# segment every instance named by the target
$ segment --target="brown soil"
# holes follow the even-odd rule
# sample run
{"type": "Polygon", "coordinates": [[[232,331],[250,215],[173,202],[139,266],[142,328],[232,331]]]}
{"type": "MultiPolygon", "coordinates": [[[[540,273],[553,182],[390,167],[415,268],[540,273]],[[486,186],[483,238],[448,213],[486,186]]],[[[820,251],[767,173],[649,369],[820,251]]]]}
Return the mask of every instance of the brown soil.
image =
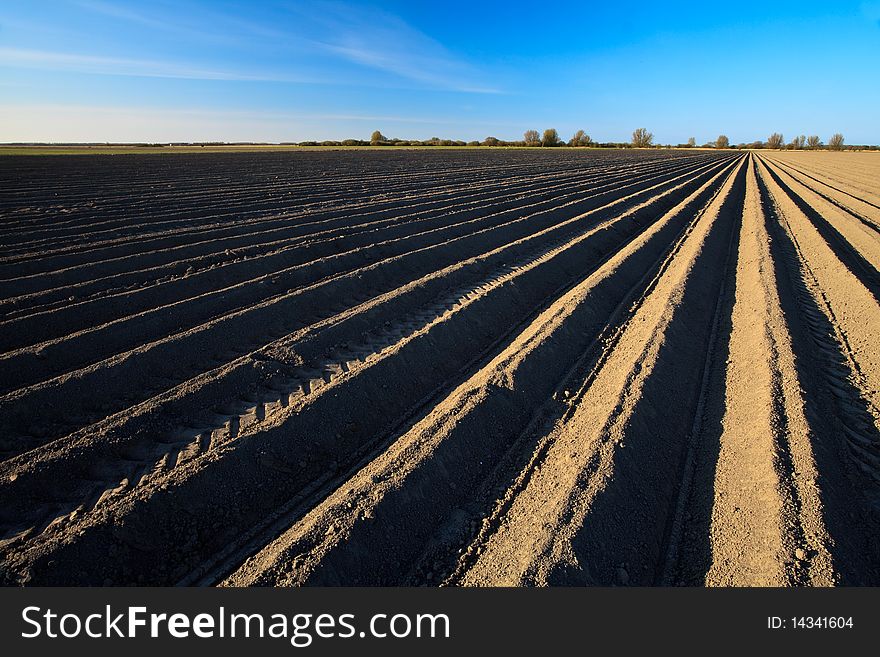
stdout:
{"type": "Polygon", "coordinates": [[[6,584],[439,585],[601,585],[814,586],[880,583],[880,184],[880,158],[848,153],[558,152],[385,152],[287,153],[0,159],[0,533],[0,576],[6,584]]]}

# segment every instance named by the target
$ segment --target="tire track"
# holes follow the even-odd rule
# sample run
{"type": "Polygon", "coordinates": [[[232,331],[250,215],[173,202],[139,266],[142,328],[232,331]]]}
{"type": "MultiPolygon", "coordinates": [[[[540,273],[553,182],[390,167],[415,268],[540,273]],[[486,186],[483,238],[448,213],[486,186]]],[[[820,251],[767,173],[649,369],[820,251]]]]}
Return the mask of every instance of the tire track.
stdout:
{"type": "MultiPolygon", "coordinates": [[[[419,334],[420,340],[402,341],[395,346],[391,354],[394,358],[381,358],[360,372],[342,373],[337,384],[345,390],[344,397],[348,400],[344,415],[352,417],[349,421],[339,418],[339,425],[348,426],[355,422],[358,426],[357,435],[376,435],[380,425],[411,406],[413,395],[425,394],[436,385],[430,375],[420,377],[418,383],[410,381],[411,390],[405,395],[401,390],[384,404],[394,404],[399,410],[394,413],[388,412],[377,416],[376,411],[357,413],[358,404],[376,405],[368,391],[383,381],[397,380],[394,370],[409,371],[408,363],[419,361],[418,353],[422,353],[421,359],[431,360],[430,354],[445,354],[445,360],[435,363],[433,374],[446,370],[448,376],[461,367],[461,360],[451,359],[450,355],[463,349],[469,354],[480,346],[496,342],[498,336],[483,325],[479,317],[508,315],[526,303],[525,309],[544,298],[559,282],[553,283],[554,278],[547,279],[547,263],[517,273],[522,277],[529,276],[535,281],[530,287],[524,287],[524,282],[514,286],[501,282],[495,295],[475,296],[474,303],[482,302],[482,311],[472,307],[468,313],[453,313],[449,319],[431,326],[419,334]],[[380,423],[375,430],[368,430],[365,423],[369,417],[380,423]],[[472,336],[470,343],[460,341],[471,332],[472,336]],[[445,351],[438,348],[438,341],[448,345],[445,351]],[[461,321],[450,321],[459,316],[461,321]],[[371,371],[372,377],[364,376],[371,371]],[[524,298],[527,289],[530,293],[524,298]]],[[[285,423],[275,424],[274,416],[261,425],[257,433],[248,435],[247,442],[233,441],[216,450],[209,450],[202,459],[190,462],[170,473],[168,479],[183,478],[179,482],[179,489],[203,486],[211,482],[202,476],[206,466],[210,464],[210,472],[230,468],[237,473],[234,478],[240,480],[250,454],[262,444],[274,445],[285,433],[285,423]],[[202,468],[196,469],[196,464],[201,464],[202,468]]],[[[322,386],[308,406],[308,411],[297,409],[295,426],[291,427],[299,435],[312,436],[312,443],[328,430],[323,421],[328,415],[327,407],[339,404],[332,395],[336,386],[332,382],[322,386]]],[[[313,456],[296,464],[296,451],[291,455],[289,446],[282,456],[274,447],[259,456],[258,465],[264,472],[259,479],[264,482],[269,478],[298,478],[311,473],[316,465],[310,465],[313,456]]],[[[584,255],[593,249],[596,238],[601,243],[618,235],[620,229],[609,230],[596,228],[592,233],[597,237],[590,241],[585,235],[548,262],[560,261],[553,268],[559,272],[555,276],[568,276],[582,266],[584,255]]],[[[651,202],[645,201],[641,213],[625,212],[617,221],[612,222],[612,226],[630,226],[629,232],[657,212],[651,202]],[[621,219],[628,217],[642,219],[621,224],[621,219]]],[[[325,461],[337,464],[342,452],[347,454],[346,442],[356,437],[337,433],[334,439],[332,435],[320,439],[330,442],[324,449],[332,448],[325,461]]],[[[149,500],[148,507],[163,501],[148,491],[153,482],[147,482],[130,497],[149,500]]],[[[84,520],[96,521],[104,510],[100,509],[95,513],[85,515],[84,520]]],[[[28,495],[19,493],[8,501],[19,500],[29,507],[32,502],[23,502],[28,495]]],[[[191,500],[203,499],[202,495],[182,492],[178,493],[191,500]]],[[[322,445],[303,445],[305,455],[322,445]]],[[[26,477],[22,476],[12,483],[16,488],[25,483],[26,477]]],[[[46,481],[46,488],[57,489],[57,481],[46,481]]],[[[85,534],[90,537],[104,531],[96,529],[94,533],[85,534]]],[[[344,392],[341,388],[336,394],[342,397],[344,392]]],[[[207,497],[217,501],[215,493],[207,497]]],[[[123,509],[127,503],[123,500],[119,504],[123,509]]],[[[338,465],[334,465],[329,471],[334,471],[338,465]]],[[[667,202],[675,203],[674,197],[667,202]]],[[[212,475],[209,479],[217,481],[212,475]]],[[[609,246],[605,249],[615,250],[609,246]]]]}
{"type": "Polygon", "coordinates": [[[2,283],[0,340],[16,347],[0,358],[0,449],[0,581],[8,585],[211,584],[234,585],[860,585],[880,583],[880,467],[878,245],[873,160],[858,154],[550,151],[367,152],[22,160],[0,158],[0,270],[19,279],[2,283]]]}
{"type": "MultiPolygon", "coordinates": [[[[530,422],[534,410],[550,400],[555,387],[576,358],[592,344],[605,345],[610,337],[603,329],[610,318],[622,315],[623,324],[629,321],[647,284],[648,290],[678,247],[669,248],[669,241],[681,243],[697,221],[692,214],[719,191],[720,174],[670,212],[648,232],[619,251],[597,271],[555,303],[500,354],[389,448],[312,512],[230,577],[229,584],[331,584],[346,580],[363,584],[438,582],[443,570],[422,567],[420,574],[414,562],[431,543],[431,535],[439,526],[446,539],[442,548],[458,547],[453,540],[473,529],[479,516],[458,506],[475,493],[530,422]],[[417,542],[400,540],[404,534],[420,538],[417,542]],[[529,386],[515,386],[520,379],[529,380],[529,386]]],[[[557,399],[568,398],[560,390],[557,399]]],[[[491,524],[486,518],[480,527],[491,524]]]]}
{"type": "Polygon", "coordinates": [[[768,166],[767,170],[785,194],[812,223],[838,257],[874,296],[880,300],[880,236],[874,230],[866,231],[861,225],[853,225],[851,218],[843,215],[832,205],[814,196],[809,200],[805,196],[809,194],[808,190],[794,181],[790,181],[792,185],[786,183],[768,166]]]}
{"type": "Polygon", "coordinates": [[[790,334],[777,291],[776,274],[754,166],[750,160],[735,270],[734,297],[725,305],[722,327],[724,350],[709,366],[703,415],[697,427],[684,481],[694,481],[693,468],[697,469],[696,485],[682,486],[662,581],[717,586],[831,585],[838,579],[832,559],[833,543],[824,522],[822,498],[812,446],[816,433],[804,414],[805,403],[790,334]],[[682,551],[687,557],[678,563],[682,551]]]}
{"type": "MultiPolygon", "coordinates": [[[[518,249],[523,240],[552,240],[553,231],[563,234],[587,225],[628,204],[634,205],[689,178],[687,173],[655,184],[639,183],[629,190],[624,187],[599,195],[587,203],[594,208],[579,215],[569,206],[538,215],[519,217],[496,229],[487,229],[381,261],[234,312],[178,334],[174,334],[79,370],[0,397],[0,409],[8,409],[0,421],[7,434],[7,451],[16,453],[32,447],[55,437],[70,424],[82,426],[81,420],[65,418],[65,408],[51,405],[62,386],[68,399],[92,414],[106,417],[113,409],[105,391],[114,390],[122,410],[132,405],[129,396],[141,401],[145,392],[165,390],[230,360],[227,345],[232,341],[247,348],[232,356],[251,351],[294,330],[302,330],[326,317],[332,317],[396,287],[468,257],[506,244],[518,249]],[[30,408],[44,408],[39,426],[34,424],[30,408]],[[272,337],[264,341],[251,330],[257,324],[272,337]]],[[[32,381],[46,375],[47,367],[64,367],[63,359],[82,359],[86,354],[73,350],[70,337],[50,350],[27,350],[13,358],[1,358],[8,385],[28,382],[19,371],[26,366],[32,381]]],[[[433,281],[431,286],[398,288],[397,295],[407,291],[407,298],[429,295],[443,281],[433,281]]],[[[98,341],[103,350],[114,334],[106,333],[86,337],[98,341]]]]}
{"type": "MultiPolygon", "coordinates": [[[[473,178],[461,180],[466,186],[452,186],[448,189],[442,186],[431,189],[421,189],[411,196],[394,194],[393,186],[384,193],[367,200],[362,206],[347,207],[336,202],[332,203],[329,210],[331,217],[352,214],[351,210],[361,207],[385,210],[387,212],[399,212],[401,205],[406,208],[406,201],[415,199],[415,203],[410,204],[413,210],[419,207],[431,207],[440,205],[447,199],[453,199],[460,195],[463,189],[467,189],[474,184],[473,178]]],[[[272,217],[270,208],[260,208],[251,203],[246,214],[255,215],[255,219],[234,221],[224,229],[231,235],[242,227],[256,227],[271,228],[273,222],[278,225],[283,226],[277,217],[272,217]],[[262,217],[268,213],[270,214],[268,218],[262,217]]],[[[199,223],[188,232],[177,236],[193,243],[194,234],[209,234],[225,227],[217,225],[217,215],[206,214],[204,206],[198,210],[199,223]]],[[[174,233],[163,238],[163,234],[153,235],[135,225],[131,238],[136,239],[135,252],[144,250],[144,242],[152,240],[158,247],[163,244],[157,240],[174,238],[174,233]]],[[[101,249],[100,243],[90,239],[87,243],[90,253],[82,253],[78,246],[65,245],[64,250],[70,251],[81,260],[88,256],[84,263],[91,266],[100,258],[95,256],[101,249]]],[[[35,264],[44,267],[54,261],[43,253],[35,264]]],[[[45,251],[45,245],[33,244],[26,247],[31,249],[31,254],[25,253],[25,257],[34,258],[33,250],[35,247],[45,251]]],[[[243,212],[228,208],[228,204],[223,206],[225,215],[234,212],[234,216],[240,217],[243,212]]],[[[301,215],[307,219],[315,210],[327,212],[323,204],[319,204],[309,213],[301,215]]],[[[20,274],[27,263],[21,262],[14,262],[15,271],[20,274]]],[[[577,169],[573,171],[560,171],[562,177],[570,177],[579,174],[577,169]]],[[[540,180],[542,176],[533,174],[524,179],[528,181],[540,180]]],[[[580,176],[591,172],[601,174],[601,170],[597,171],[589,169],[585,171],[581,169],[580,176]]],[[[284,216],[282,221],[287,222],[297,217],[284,216]]],[[[113,239],[103,250],[113,249],[113,239]]],[[[163,245],[173,247],[177,243],[172,241],[163,245]]],[[[124,251],[128,247],[123,243],[118,246],[124,251]]],[[[63,253],[59,253],[56,259],[65,257],[63,253]]],[[[502,185],[510,185],[510,181],[505,181],[502,185]]],[[[114,235],[118,237],[118,231],[114,231],[114,235]]],[[[655,165],[663,162],[654,162],[655,165]]],[[[338,201],[334,198],[329,200],[338,201]]],[[[442,175],[442,171],[437,173],[442,175]]]]}
{"type": "Polygon", "coordinates": [[[550,433],[550,445],[521,490],[516,490],[501,516],[490,523],[484,535],[465,552],[453,581],[468,585],[581,583],[588,584],[651,584],[654,580],[663,556],[663,538],[676,494],[678,468],[698,399],[697,390],[683,385],[683,381],[699,380],[712,326],[716,299],[725,273],[725,256],[731,249],[745,185],[745,163],[740,159],[736,171],[673,256],[666,269],[580,393],[572,413],[550,433]]]}
{"type": "MultiPolygon", "coordinates": [[[[793,281],[799,307],[805,316],[815,348],[814,356],[826,365],[823,370],[825,382],[835,402],[843,441],[856,468],[873,483],[875,504],[877,499],[876,485],[880,482],[880,434],[878,427],[880,416],[875,402],[876,394],[868,373],[864,372],[857,349],[850,341],[848,326],[837,317],[832,300],[824,288],[806,250],[809,246],[801,244],[797,230],[770,184],[764,179],[764,189],[774,206],[787,240],[783,256],[793,281]]],[[[810,235],[801,237],[806,243],[810,235]]]]}
{"type": "Polygon", "coordinates": [[[818,299],[820,309],[834,328],[835,338],[845,353],[854,378],[853,382],[870,405],[874,418],[879,418],[877,394],[880,389],[878,344],[872,335],[873,327],[880,326],[880,306],[872,293],[839,257],[808,218],[777,183],[759,159],[759,169],[761,180],[773,202],[777,214],[782,217],[805,269],[807,286],[812,278],[811,295],[818,299]]]}
{"type": "Polygon", "coordinates": [[[880,206],[876,205],[822,181],[815,177],[810,175],[786,162],[765,157],[765,160],[770,161],[813,192],[857,219],[874,231],[880,231],[880,206]],[[858,209],[851,206],[856,205],[858,209]]]}
{"type": "MultiPolygon", "coordinates": [[[[451,213],[400,225],[404,217],[398,217],[381,232],[374,226],[361,232],[348,230],[329,239],[299,238],[289,247],[266,256],[246,257],[237,251],[235,261],[221,270],[200,271],[188,266],[186,276],[169,282],[174,288],[183,288],[187,292],[176,297],[167,284],[147,289],[142,288],[111,299],[103,297],[89,303],[77,303],[60,310],[51,308],[28,319],[16,318],[0,324],[0,343],[16,347],[15,337],[29,340],[31,344],[87,327],[100,325],[100,317],[119,318],[138,310],[142,312],[158,306],[211,293],[225,293],[233,285],[258,285],[268,277],[274,285],[285,284],[285,276],[295,267],[303,268],[320,263],[321,258],[339,258],[350,252],[377,248],[394,239],[399,240],[458,229],[475,230],[483,221],[492,226],[507,218],[564,205],[573,200],[583,200],[615,184],[613,180],[595,185],[589,194],[567,192],[548,201],[529,203],[521,197],[495,204],[498,210],[485,214],[472,210],[463,210],[459,216],[451,213]],[[227,271],[233,267],[242,272],[230,281],[227,271]],[[132,297],[147,300],[132,307],[132,297]],[[206,282],[192,290],[193,285],[203,278],[206,282]],[[221,287],[210,283],[221,276],[221,287]]],[[[641,180],[641,176],[632,176],[633,181],[641,180]]],[[[183,263],[174,265],[182,271],[183,263]]]]}

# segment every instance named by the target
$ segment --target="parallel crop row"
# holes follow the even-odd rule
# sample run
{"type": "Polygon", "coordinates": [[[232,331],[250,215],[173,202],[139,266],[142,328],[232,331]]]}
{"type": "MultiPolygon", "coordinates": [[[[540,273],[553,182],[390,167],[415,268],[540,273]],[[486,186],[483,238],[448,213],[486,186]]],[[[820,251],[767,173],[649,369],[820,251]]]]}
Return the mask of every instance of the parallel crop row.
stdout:
{"type": "Polygon", "coordinates": [[[879,582],[880,409],[880,211],[868,175],[848,174],[832,161],[718,153],[522,153],[480,152],[145,157],[89,159],[81,172],[62,159],[3,170],[0,239],[0,554],[4,581],[22,584],[425,584],[470,585],[637,584],[813,585],[879,582]]]}

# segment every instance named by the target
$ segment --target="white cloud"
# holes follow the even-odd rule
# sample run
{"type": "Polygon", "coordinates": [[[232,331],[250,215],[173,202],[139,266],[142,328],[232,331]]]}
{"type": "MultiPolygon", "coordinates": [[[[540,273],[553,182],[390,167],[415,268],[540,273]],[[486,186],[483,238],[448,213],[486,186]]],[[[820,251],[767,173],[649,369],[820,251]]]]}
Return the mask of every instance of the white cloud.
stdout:
{"type": "Polygon", "coordinates": [[[440,43],[396,16],[375,8],[337,2],[321,2],[296,9],[319,28],[310,42],[325,52],[359,65],[375,69],[437,88],[470,93],[500,93],[499,89],[483,81],[482,75],[473,65],[451,52],[440,43]]]}
{"type": "Polygon", "coordinates": [[[211,80],[267,81],[318,83],[323,81],[316,79],[286,75],[258,74],[221,70],[204,69],[174,62],[101,56],[40,50],[0,47],[0,65],[110,75],[120,75],[141,77],[173,78],[211,80]]]}
{"type": "Polygon", "coordinates": [[[222,42],[228,42],[232,40],[227,36],[181,24],[179,20],[163,20],[162,18],[150,16],[103,0],[75,0],[74,4],[83,9],[114,19],[138,24],[156,30],[178,34],[190,39],[194,38],[202,40],[222,42]]]}
{"type": "Polygon", "coordinates": [[[12,65],[102,74],[216,80],[257,80],[357,86],[412,88],[469,93],[499,93],[497,86],[486,82],[486,76],[477,67],[397,16],[375,8],[341,2],[298,2],[274,13],[271,20],[265,12],[261,18],[244,20],[239,16],[221,10],[221,6],[189,7],[186,21],[166,13],[158,5],[146,5],[149,9],[125,7],[102,0],[72,0],[76,6],[114,21],[124,21],[142,29],[147,39],[157,32],[176,34],[180,40],[203,42],[200,60],[209,61],[223,48],[222,61],[230,61],[229,48],[241,49],[252,63],[249,71],[238,71],[179,62],[129,58],[115,52],[110,56],[19,48],[0,48],[0,65],[12,65]],[[327,65],[335,61],[334,74],[327,75],[327,65]],[[381,74],[365,76],[363,68],[381,74]]]}

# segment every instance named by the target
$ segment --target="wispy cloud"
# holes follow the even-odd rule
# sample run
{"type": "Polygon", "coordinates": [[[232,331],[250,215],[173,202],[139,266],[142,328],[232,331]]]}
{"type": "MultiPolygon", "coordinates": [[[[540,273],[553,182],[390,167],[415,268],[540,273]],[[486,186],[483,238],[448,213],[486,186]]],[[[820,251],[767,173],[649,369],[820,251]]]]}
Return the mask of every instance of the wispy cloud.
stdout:
{"type": "Polygon", "coordinates": [[[179,19],[171,20],[149,15],[123,6],[102,0],[74,0],[74,4],[83,9],[114,19],[140,25],[151,29],[180,35],[190,39],[196,39],[222,43],[233,41],[228,35],[224,35],[182,24],[179,19]]]}
{"type": "Polygon", "coordinates": [[[203,80],[297,82],[298,83],[321,83],[321,80],[305,76],[279,75],[199,68],[185,64],[167,61],[123,58],[16,48],[0,47],[0,65],[108,75],[120,75],[140,77],[173,78],[203,80]]]}
{"type": "Polygon", "coordinates": [[[500,93],[499,89],[485,82],[482,75],[475,66],[451,52],[438,41],[410,25],[399,17],[375,8],[337,2],[319,2],[292,9],[320,28],[314,31],[322,36],[309,39],[313,45],[324,52],[358,65],[367,67],[420,83],[430,87],[470,93],[500,93]]]}
{"type": "Polygon", "coordinates": [[[72,0],[79,8],[156,31],[182,35],[188,39],[246,48],[252,52],[299,52],[298,59],[333,60],[382,73],[384,78],[373,80],[369,86],[399,86],[405,84],[427,89],[483,94],[502,92],[497,86],[487,83],[485,74],[464,58],[452,52],[435,39],[412,26],[398,16],[377,8],[330,0],[304,1],[289,5],[279,13],[270,7],[259,17],[247,19],[223,11],[220,6],[190,8],[189,22],[182,22],[179,16],[172,20],[153,9],[151,13],[141,8],[134,9],[102,0],[72,0]]]}
{"type": "Polygon", "coordinates": [[[122,6],[100,0],[76,0],[74,4],[84,9],[107,16],[114,18],[142,24],[151,27],[166,29],[173,25],[166,22],[151,18],[145,15],[122,6]]]}
{"type": "Polygon", "coordinates": [[[304,73],[259,71],[245,70],[240,71],[199,67],[187,63],[162,60],[110,57],[98,55],[7,47],[0,46],[0,68],[21,68],[91,74],[136,77],[217,81],[268,82],[325,86],[329,85],[355,87],[361,86],[377,88],[414,88],[410,85],[386,80],[366,80],[344,75],[312,75],[304,73]]]}
{"type": "Polygon", "coordinates": [[[388,50],[382,50],[354,40],[346,44],[320,43],[328,51],[358,64],[387,72],[434,87],[455,91],[470,93],[502,93],[498,89],[467,80],[450,61],[430,56],[412,56],[408,59],[401,53],[388,50]]]}

